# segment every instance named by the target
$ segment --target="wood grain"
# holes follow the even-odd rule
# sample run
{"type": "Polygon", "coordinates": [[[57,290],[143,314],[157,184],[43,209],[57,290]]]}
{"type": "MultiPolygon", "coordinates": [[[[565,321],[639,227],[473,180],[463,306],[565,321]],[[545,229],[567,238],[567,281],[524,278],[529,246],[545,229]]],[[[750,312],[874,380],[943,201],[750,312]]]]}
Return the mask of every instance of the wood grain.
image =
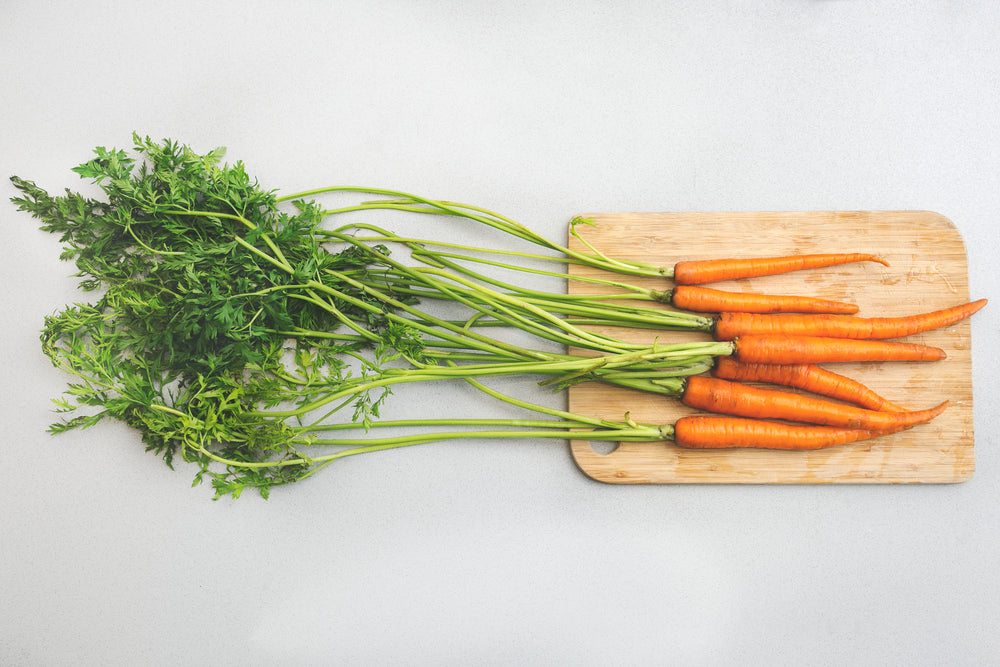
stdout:
{"type": "MultiPolygon", "coordinates": [[[[610,256],[671,266],[680,260],[837,252],[871,252],[889,260],[889,268],[872,262],[713,284],[721,290],[806,295],[856,302],[860,308],[859,316],[895,316],[935,310],[969,301],[967,261],[964,243],[952,222],[937,213],[922,211],[854,212],[629,213],[588,214],[597,224],[582,231],[587,241],[610,256]]],[[[888,399],[913,409],[930,407],[948,398],[949,409],[934,421],[899,434],[818,451],[792,452],[741,449],[705,451],[679,449],[671,443],[620,443],[612,453],[600,453],[587,440],[571,441],[572,456],[583,471],[596,480],[612,483],[950,483],[966,481],[974,472],[970,328],[968,322],[905,339],[944,348],[949,358],[939,362],[835,364],[827,367],[861,381],[888,399]]],[[[569,389],[570,411],[617,420],[627,411],[637,422],[668,423],[693,412],[675,400],[588,382],[569,389]]],[[[619,329],[614,332],[635,341],[707,340],[706,335],[619,329]]],[[[570,280],[571,294],[597,293],[594,285],[570,280]]],[[[635,283],[662,289],[670,283],[654,279],[634,279],[635,283]]],[[[594,269],[572,266],[573,275],[601,275],[594,269]]],[[[570,248],[585,249],[570,237],[570,248]]]]}

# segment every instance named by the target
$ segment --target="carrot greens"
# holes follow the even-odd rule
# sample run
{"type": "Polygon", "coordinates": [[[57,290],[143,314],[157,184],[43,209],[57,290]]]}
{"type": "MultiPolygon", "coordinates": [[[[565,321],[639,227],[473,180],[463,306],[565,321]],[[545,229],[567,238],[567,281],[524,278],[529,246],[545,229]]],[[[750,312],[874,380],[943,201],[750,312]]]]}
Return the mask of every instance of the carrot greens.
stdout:
{"type": "MultiPolygon", "coordinates": [[[[401,384],[536,373],[556,388],[605,375],[614,382],[640,370],[650,391],[663,391],[675,376],[707,370],[714,355],[731,353],[733,344],[708,341],[667,346],[641,345],[587,331],[547,307],[553,303],[499,290],[467,274],[429,266],[418,271],[393,258],[387,244],[361,242],[346,235],[320,232],[320,223],[331,214],[297,196],[291,212],[250,177],[241,163],[223,165],[221,149],[202,154],[169,140],[158,142],[135,135],[135,157],[123,150],[97,148],[94,158],[73,170],[100,186],[102,201],[71,191],[55,197],[31,181],[14,177],[18,207],[39,219],[43,230],[59,235],[65,249],[61,258],[76,262],[82,289],[95,295],[94,303],[74,305],[45,318],[42,347],[54,364],[76,378],[57,406],[76,415],[52,427],[57,432],[116,418],[141,431],[147,448],[172,463],[176,457],[199,464],[199,480],[210,475],[218,494],[239,494],[245,487],[268,488],[307,476],[319,463],[346,455],[316,455],[311,448],[338,425],[373,428],[392,390],[401,384]],[[539,340],[591,350],[594,356],[577,356],[513,343],[474,324],[482,318],[527,332],[539,340]],[[462,305],[468,313],[459,321],[444,319],[418,305],[428,295],[462,305]]],[[[514,434],[567,432],[584,427],[619,438],[638,437],[634,427],[565,414],[543,427],[536,420],[478,424],[514,434]]],[[[457,436],[441,432],[365,442],[323,438],[323,445],[342,445],[352,453],[457,436]]],[[[674,321],[705,326],[705,318],[678,314],[674,321]]],[[[423,425],[468,425],[466,420],[440,419],[423,425]]],[[[648,439],[663,439],[657,429],[642,431],[648,439]]],[[[517,226],[504,228],[535,239],[517,226]]]]}

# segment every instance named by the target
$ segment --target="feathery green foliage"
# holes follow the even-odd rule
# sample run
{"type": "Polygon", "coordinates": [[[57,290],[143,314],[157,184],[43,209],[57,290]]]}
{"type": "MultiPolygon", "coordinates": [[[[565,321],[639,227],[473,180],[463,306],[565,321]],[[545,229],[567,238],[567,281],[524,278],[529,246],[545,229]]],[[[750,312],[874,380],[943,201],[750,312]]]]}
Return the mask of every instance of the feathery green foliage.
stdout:
{"type": "MultiPolygon", "coordinates": [[[[64,243],[63,259],[75,262],[82,291],[95,295],[94,303],[76,303],[46,318],[41,336],[43,352],[74,379],[56,407],[68,417],[51,428],[54,433],[92,425],[111,417],[139,430],[146,447],[172,465],[178,458],[197,465],[196,484],[209,477],[218,497],[256,487],[265,497],[272,486],[302,479],[342,456],[459,437],[569,437],[573,429],[590,428],[595,439],[663,439],[662,428],[595,420],[496,394],[475,378],[522,373],[545,374],[556,388],[595,378],[664,394],[678,391],[676,376],[701,371],[714,354],[726,354],[729,343],[649,347],[590,333],[567,319],[569,315],[664,328],[705,328],[707,319],[642,308],[587,306],[569,297],[532,292],[485,277],[461,262],[471,256],[431,250],[429,242],[403,238],[366,224],[327,229],[321,224],[341,211],[391,208],[467,218],[538,244],[540,237],[513,222],[481,209],[356,188],[325,189],[387,194],[398,198],[332,211],[300,196],[278,198],[250,177],[242,163],[224,164],[221,147],[202,154],[169,139],[159,142],[135,134],[133,152],[97,147],[93,158],[72,170],[99,186],[105,197],[99,201],[72,191],[53,196],[30,180],[11,178],[20,195],[12,200],[64,243]],[[442,418],[396,422],[379,421],[379,412],[396,384],[450,379],[469,382],[483,393],[555,419],[497,421],[442,418]],[[483,334],[481,326],[516,327],[548,341],[598,350],[597,359],[523,348],[483,334]],[[432,425],[503,428],[353,439],[330,437],[331,432],[351,428],[432,425]],[[443,320],[418,307],[419,300],[445,300],[464,305],[470,313],[466,321],[443,320]],[[406,265],[392,257],[387,243],[404,247],[421,266],[406,265]],[[350,421],[330,419],[344,409],[352,410],[350,421]]],[[[474,259],[517,271],[517,265],[474,259]]],[[[656,295],[632,288],[640,297],[655,301],[656,295]]]]}

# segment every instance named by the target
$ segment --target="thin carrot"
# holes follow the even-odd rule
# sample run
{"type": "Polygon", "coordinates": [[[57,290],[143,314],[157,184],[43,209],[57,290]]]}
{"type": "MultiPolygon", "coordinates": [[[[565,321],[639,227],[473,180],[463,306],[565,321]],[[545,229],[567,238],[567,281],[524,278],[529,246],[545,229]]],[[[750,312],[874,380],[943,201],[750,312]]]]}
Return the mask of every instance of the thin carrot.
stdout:
{"type": "Polygon", "coordinates": [[[679,447],[701,449],[754,448],[788,450],[814,450],[877,437],[898,431],[879,431],[785,424],[779,422],[731,417],[701,416],[690,416],[679,419],[674,426],[674,441],[679,447]]]}
{"type": "Polygon", "coordinates": [[[761,313],[827,313],[852,314],[858,312],[858,307],[853,304],[811,297],[736,293],[695,286],[678,286],[669,291],[669,303],[680,309],[697,312],[723,313],[728,312],[761,313]]]}
{"type": "Polygon", "coordinates": [[[718,378],[741,382],[762,382],[793,387],[816,394],[855,404],[870,410],[887,411],[905,411],[905,409],[887,400],[860,382],[813,364],[783,364],[743,363],[731,357],[718,357],[711,373],[718,378]]]}
{"type": "Polygon", "coordinates": [[[899,338],[947,326],[966,319],[986,305],[986,298],[969,303],[928,313],[903,317],[862,318],[827,314],[801,315],[761,314],[730,312],[720,314],[716,320],[713,334],[717,340],[729,340],[748,334],[755,335],[778,334],[798,336],[815,336],[872,340],[899,338]]]}
{"type": "Polygon", "coordinates": [[[793,336],[743,335],[733,341],[733,355],[737,360],[749,363],[765,363],[780,364],[879,361],[934,361],[947,358],[943,349],[917,344],[872,340],[856,340],[836,338],[807,336],[793,336]]]}
{"type": "Polygon", "coordinates": [[[673,274],[675,285],[696,285],[733,279],[771,275],[806,269],[818,268],[857,262],[872,261],[888,266],[887,261],[872,254],[852,253],[823,254],[760,258],[681,261],[675,264],[673,274]]]}
{"type": "Polygon", "coordinates": [[[853,429],[884,430],[911,426],[928,422],[943,412],[947,406],[947,401],[933,408],[917,411],[891,412],[869,410],[862,408],[790,392],[759,388],[737,382],[702,376],[694,376],[686,379],[681,401],[687,406],[713,413],[751,418],[774,419],[853,429]]]}

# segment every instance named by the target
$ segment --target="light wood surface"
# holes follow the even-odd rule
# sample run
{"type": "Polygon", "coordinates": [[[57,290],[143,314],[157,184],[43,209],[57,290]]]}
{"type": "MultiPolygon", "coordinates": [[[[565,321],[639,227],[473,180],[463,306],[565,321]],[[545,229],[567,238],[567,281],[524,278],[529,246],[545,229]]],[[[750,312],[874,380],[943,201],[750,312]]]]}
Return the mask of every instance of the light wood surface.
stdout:
{"type": "MultiPolygon", "coordinates": [[[[951,220],[926,210],[873,212],[792,212],[587,214],[597,225],[580,228],[585,239],[610,256],[671,266],[680,260],[837,252],[874,252],[890,262],[889,268],[875,263],[855,264],[711,285],[731,291],[809,295],[858,303],[861,316],[897,316],[934,310],[969,301],[965,245],[951,220]]],[[[846,363],[826,367],[861,381],[888,399],[912,409],[925,408],[949,399],[950,408],[933,422],[891,436],[810,452],[791,452],[740,449],[703,451],[681,449],[670,443],[621,443],[609,454],[606,446],[583,440],[571,442],[572,456],[583,471],[596,480],[612,483],[952,483],[967,480],[974,471],[970,328],[968,322],[905,339],[946,349],[949,358],[940,362],[846,363]]],[[[627,411],[637,423],[672,423],[681,416],[695,413],[676,400],[587,382],[569,389],[570,411],[607,418],[621,418],[627,411]]],[[[614,332],[637,341],[708,340],[706,335],[680,332],[618,331],[614,332]]],[[[570,280],[571,294],[596,293],[598,287],[570,280]]],[[[635,283],[665,289],[670,281],[633,279],[635,283]]],[[[572,266],[573,275],[600,275],[594,269],[572,266]]],[[[584,249],[571,236],[570,247],[584,249]]]]}

